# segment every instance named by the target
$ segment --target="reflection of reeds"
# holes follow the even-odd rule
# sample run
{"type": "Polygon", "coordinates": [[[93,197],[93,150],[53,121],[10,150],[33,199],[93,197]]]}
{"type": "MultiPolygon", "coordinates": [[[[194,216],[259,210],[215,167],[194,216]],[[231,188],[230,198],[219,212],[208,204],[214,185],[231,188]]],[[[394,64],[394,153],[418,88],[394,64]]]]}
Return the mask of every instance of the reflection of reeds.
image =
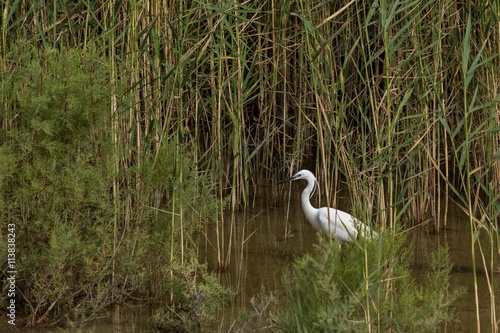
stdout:
{"type": "MultiPolygon", "coordinates": [[[[209,170],[217,181],[220,198],[230,193],[232,210],[248,205],[250,182],[257,173],[272,177],[272,170],[298,166],[313,159],[328,202],[334,201],[341,181],[348,183],[357,217],[385,228],[394,228],[398,223],[417,224],[432,218],[438,230],[445,225],[449,196],[456,198],[469,216],[472,236],[484,231],[490,235],[491,244],[477,244],[482,252],[489,251],[482,263],[492,281],[500,247],[498,232],[500,167],[499,140],[498,72],[500,47],[498,25],[499,8],[496,2],[482,6],[463,5],[451,0],[395,2],[352,1],[341,4],[319,1],[192,2],[147,0],[141,2],[67,3],[63,5],[53,2],[4,3],[2,25],[2,70],[9,72],[9,56],[17,40],[26,40],[37,47],[52,46],[59,48],[86,47],[92,42],[100,45],[109,62],[111,86],[124,84],[126,93],[118,96],[113,89],[110,124],[115,147],[112,193],[115,207],[114,246],[118,247],[120,216],[126,228],[133,229],[132,204],[141,194],[141,164],[149,154],[157,155],[164,141],[175,142],[192,150],[200,170],[209,170]],[[119,197],[119,188],[130,188],[125,197],[119,197]],[[117,176],[127,172],[136,174],[121,179],[117,176]]],[[[224,263],[224,234],[234,229],[221,219],[217,227],[220,265],[224,263]]],[[[15,115],[7,113],[2,118],[2,128],[7,131],[15,115]]],[[[494,326],[495,290],[490,282],[494,326]]]]}

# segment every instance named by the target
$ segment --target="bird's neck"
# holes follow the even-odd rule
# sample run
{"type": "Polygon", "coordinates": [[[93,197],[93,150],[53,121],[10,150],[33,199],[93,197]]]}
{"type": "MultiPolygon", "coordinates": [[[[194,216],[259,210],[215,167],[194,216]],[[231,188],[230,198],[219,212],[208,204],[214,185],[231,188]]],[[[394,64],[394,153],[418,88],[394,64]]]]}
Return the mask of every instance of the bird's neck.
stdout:
{"type": "Polygon", "coordinates": [[[315,208],[311,205],[310,200],[311,192],[313,191],[314,187],[314,181],[308,181],[308,183],[306,187],[303,191],[301,195],[301,204],[305,215],[307,216],[312,213],[311,212],[315,211],[315,208]]]}

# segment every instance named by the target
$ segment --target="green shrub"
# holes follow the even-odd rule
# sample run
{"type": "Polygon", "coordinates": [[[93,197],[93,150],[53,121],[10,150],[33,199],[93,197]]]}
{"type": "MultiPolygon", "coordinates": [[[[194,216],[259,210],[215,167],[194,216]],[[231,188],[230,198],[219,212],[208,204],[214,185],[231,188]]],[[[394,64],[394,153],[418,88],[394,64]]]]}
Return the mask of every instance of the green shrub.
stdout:
{"type": "MultiPolygon", "coordinates": [[[[203,289],[205,285],[222,289],[207,271],[196,265],[196,232],[206,223],[212,221],[219,207],[213,184],[207,176],[199,173],[185,148],[175,143],[162,142],[155,155],[147,144],[141,154],[126,146],[114,136],[111,108],[112,91],[106,62],[91,46],[84,51],[74,49],[37,51],[21,47],[24,55],[11,73],[3,78],[1,99],[12,117],[8,131],[2,132],[3,144],[0,148],[0,165],[4,171],[0,177],[0,204],[3,220],[16,224],[16,266],[19,278],[16,304],[23,305],[31,324],[82,315],[88,317],[129,295],[164,301],[170,298],[174,286],[190,282],[189,288],[203,289]],[[182,275],[170,274],[174,272],[194,273],[197,278],[189,281],[182,275]],[[198,279],[206,281],[198,287],[198,279]]],[[[187,301],[186,307],[193,306],[190,298],[176,298],[177,305],[187,301]]],[[[207,312],[211,298],[207,298],[200,311],[207,312]]],[[[0,237],[0,247],[7,250],[6,237],[0,237]]],[[[124,106],[127,98],[124,93],[120,100],[124,106]]]]}
{"type": "Polygon", "coordinates": [[[338,243],[323,241],[316,249],[316,253],[299,259],[286,281],[288,300],[286,309],[279,313],[279,329],[284,332],[314,332],[369,331],[368,326],[379,331],[394,330],[398,332],[423,331],[433,331],[440,323],[454,319],[449,306],[463,292],[459,290],[449,292],[448,283],[451,266],[446,248],[439,249],[433,256],[426,281],[419,284],[412,275],[410,267],[411,257],[405,247],[405,237],[392,237],[385,233],[377,241],[345,245],[343,249],[339,249],[338,243]]]}
{"type": "Polygon", "coordinates": [[[153,317],[156,326],[160,331],[173,332],[200,332],[205,331],[207,323],[214,318],[215,310],[225,301],[225,297],[229,295],[229,291],[221,286],[216,275],[207,273],[205,266],[199,264],[196,260],[192,260],[189,265],[184,265],[172,266],[170,271],[167,275],[167,284],[170,289],[169,291],[170,299],[166,300],[161,307],[156,310],[153,317]]]}

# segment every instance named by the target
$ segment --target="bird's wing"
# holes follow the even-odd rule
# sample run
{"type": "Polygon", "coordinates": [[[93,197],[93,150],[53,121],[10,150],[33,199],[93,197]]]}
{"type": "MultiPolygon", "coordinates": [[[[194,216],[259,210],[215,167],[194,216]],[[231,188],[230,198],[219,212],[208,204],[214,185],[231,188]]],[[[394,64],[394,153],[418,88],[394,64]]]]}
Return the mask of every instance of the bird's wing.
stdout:
{"type": "Polygon", "coordinates": [[[352,221],[354,218],[349,214],[342,211],[331,208],[329,209],[323,208],[325,209],[320,209],[319,215],[322,228],[325,233],[330,234],[335,238],[342,242],[349,242],[357,237],[358,232],[354,226],[352,221]]]}
{"type": "Polygon", "coordinates": [[[353,217],[353,226],[359,233],[363,238],[371,238],[379,235],[378,234],[378,233],[371,229],[368,225],[353,217]]]}

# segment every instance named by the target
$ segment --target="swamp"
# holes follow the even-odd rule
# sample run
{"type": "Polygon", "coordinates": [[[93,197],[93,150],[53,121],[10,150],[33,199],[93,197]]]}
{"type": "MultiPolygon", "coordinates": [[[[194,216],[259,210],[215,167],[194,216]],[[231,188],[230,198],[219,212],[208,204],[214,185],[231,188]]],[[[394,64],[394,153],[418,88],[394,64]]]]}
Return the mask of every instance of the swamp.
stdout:
{"type": "Polygon", "coordinates": [[[155,0],[93,1],[1,1],[0,165],[1,263],[0,331],[20,332],[339,332],[499,332],[500,282],[500,1],[407,0],[193,1],[155,0]],[[343,245],[316,232],[304,217],[299,201],[305,181],[276,185],[303,168],[315,173],[320,188],[310,199],[315,207],[335,207],[354,215],[380,234],[372,240],[361,239],[343,245]]]}

